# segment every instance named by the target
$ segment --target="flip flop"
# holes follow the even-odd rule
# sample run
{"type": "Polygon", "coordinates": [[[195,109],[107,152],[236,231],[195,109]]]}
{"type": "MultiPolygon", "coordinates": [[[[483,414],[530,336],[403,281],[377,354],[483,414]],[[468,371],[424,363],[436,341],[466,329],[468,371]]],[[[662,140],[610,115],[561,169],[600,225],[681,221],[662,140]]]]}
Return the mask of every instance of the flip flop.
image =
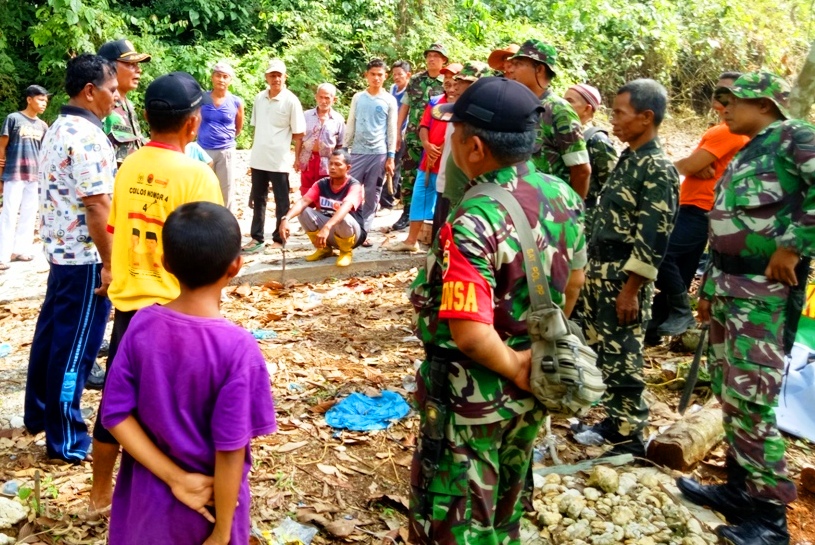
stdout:
{"type": "Polygon", "coordinates": [[[11,257],[11,261],[26,262],[32,261],[33,260],[33,256],[26,254],[13,254],[11,257]]]}
{"type": "Polygon", "coordinates": [[[6,263],[0,262],[0,271],[4,271],[9,269],[10,267],[10,265],[6,263]]]}

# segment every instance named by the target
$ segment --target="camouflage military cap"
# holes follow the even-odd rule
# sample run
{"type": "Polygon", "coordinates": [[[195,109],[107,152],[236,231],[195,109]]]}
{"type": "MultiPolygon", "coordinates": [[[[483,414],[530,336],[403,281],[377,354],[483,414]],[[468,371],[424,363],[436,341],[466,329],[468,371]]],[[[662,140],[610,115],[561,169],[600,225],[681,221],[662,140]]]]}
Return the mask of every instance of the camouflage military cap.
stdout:
{"type": "Polygon", "coordinates": [[[467,61],[462,68],[454,77],[455,80],[461,80],[473,82],[476,81],[487,73],[489,69],[488,65],[482,62],[476,61],[467,61]]]}
{"type": "Polygon", "coordinates": [[[532,39],[523,43],[518,51],[511,59],[520,58],[528,58],[547,65],[553,72],[556,65],[557,57],[557,52],[554,47],[539,40],[532,39]]]}
{"type": "Polygon", "coordinates": [[[438,43],[433,43],[423,52],[425,58],[429,52],[436,52],[440,54],[444,57],[446,63],[449,58],[446,48],[442,44],[438,43]]]}
{"type": "Polygon", "coordinates": [[[765,98],[770,100],[776,105],[783,116],[788,120],[791,116],[787,107],[791,88],[787,81],[777,75],[767,72],[750,72],[742,75],[733,83],[732,87],[718,87],[713,94],[717,98],[725,94],[733,94],[736,98],[749,99],[756,99],[765,98]]]}

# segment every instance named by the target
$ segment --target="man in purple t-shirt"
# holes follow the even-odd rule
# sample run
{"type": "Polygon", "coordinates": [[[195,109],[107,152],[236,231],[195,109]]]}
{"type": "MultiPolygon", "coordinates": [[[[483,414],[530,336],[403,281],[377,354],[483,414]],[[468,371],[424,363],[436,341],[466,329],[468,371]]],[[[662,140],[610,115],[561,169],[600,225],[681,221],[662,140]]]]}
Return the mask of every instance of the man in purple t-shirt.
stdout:
{"type": "Polygon", "coordinates": [[[101,411],[103,423],[125,449],[113,496],[109,541],[116,544],[171,543],[177,545],[209,543],[248,543],[250,527],[250,497],[248,475],[251,465],[250,439],[277,431],[269,377],[263,356],[250,333],[220,317],[220,291],[240,270],[243,260],[240,255],[241,233],[235,217],[224,207],[206,201],[184,204],[168,216],[162,234],[165,268],[179,278],[182,294],[165,306],[155,305],[139,310],[133,318],[119,348],[105,387],[101,411]],[[215,517],[205,508],[211,497],[214,501],[215,517]]]}

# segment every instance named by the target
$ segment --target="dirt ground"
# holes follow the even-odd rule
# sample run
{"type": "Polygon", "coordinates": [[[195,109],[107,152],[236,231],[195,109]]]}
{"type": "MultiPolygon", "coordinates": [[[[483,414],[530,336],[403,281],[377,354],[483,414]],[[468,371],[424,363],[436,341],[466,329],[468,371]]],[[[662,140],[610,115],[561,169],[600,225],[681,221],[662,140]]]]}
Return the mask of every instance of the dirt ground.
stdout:
{"type": "MultiPolygon", "coordinates": [[[[261,531],[271,531],[287,516],[321,528],[313,543],[391,543],[404,537],[408,491],[408,470],[416,440],[418,419],[413,412],[386,431],[364,433],[334,430],[325,423],[324,412],[344,395],[356,391],[372,394],[387,388],[410,398],[403,385],[421,355],[420,345],[409,329],[410,312],[405,293],[416,271],[409,271],[386,276],[345,280],[284,288],[277,284],[232,287],[222,308],[226,317],[248,329],[273,331],[277,336],[259,342],[273,377],[279,433],[257,439],[253,445],[254,464],[250,479],[253,495],[252,522],[261,531]]],[[[41,514],[32,513],[26,526],[7,531],[12,535],[33,533],[41,543],[104,543],[106,520],[87,520],[85,507],[91,480],[90,463],[74,466],[54,463],[46,458],[41,435],[34,437],[17,427],[0,433],[0,481],[16,480],[22,487],[33,488],[34,474],[39,471],[42,503],[41,514]]],[[[40,301],[25,301],[0,307],[0,336],[14,347],[13,353],[1,361],[3,411],[19,409],[30,342],[40,301]]],[[[665,386],[659,363],[690,359],[690,355],[671,352],[666,346],[648,350],[651,413],[652,432],[663,428],[677,419],[678,381],[665,386]]],[[[801,498],[789,508],[793,544],[815,543],[815,498],[802,490],[801,498]]],[[[567,435],[568,421],[555,419],[553,425],[560,457],[565,464],[598,455],[601,448],[576,445],[567,435]]],[[[790,437],[790,469],[795,478],[803,465],[813,460],[813,445],[790,437]]],[[[723,454],[720,446],[695,470],[697,475],[712,481],[722,477],[723,454]]],[[[86,391],[82,406],[97,408],[99,393],[86,391]]],[[[694,402],[703,402],[707,391],[701,387],[694,402]]]]}
{"type": "MultiPolygon", "coordinates": [[[[338,400],[353,391],[372,394],[388,388],[410,399],[409,380],[423,351],[412,333],[406,292],[416,270],[389,275],[288,286],[275,285],[230,287],[222,307],[225,317],[249,330],[274,331],[273,337],[259,342],[272,376],[279,432],[253,441],[254,464],[250,479],[253,497],[252,521],[260,536],[267,536],[288,517],[320,528],[312,543],[399,543],[405,541],[409,469],[418,431],[418,416],[413,412],[384,431],[362,433],[336,430],[327,425],[323,414],[338,400]]],[[[0,469],[0,484],[15,480],[35,507],[35,481],[39,481],[39,505],[20,525],[1,531],[28,543],[104,544],[107,525],[105,518],[89,517],[85,506],[91,482],[90,463],[73,466],[51,462],[45,455],[43,436],[31,436],[22,429],[22,405],[28,354],[41,300],[25,300],[0,306],[0,340],[11,344],[11,353],[0,361],[0,469]]],[[[679,419],[676,409],[682,382],[669,379],[661,367],[688,363],[692,356],[662,346],[646,351],[649,401],[652,409],[650,433],[657,433],[679,419]]],[[[800,499],[789,507],[789,523],[794,545],[815,544],[815,496],[799,487],[800,499]]],[[[685,155],[694,146],[705,123],[675,115],[664,132],[663,145],[674,160],[685,155]]],[[[552,426],[560,459],[567,464],[599,455],[601,448],[580,446],[571,440],[567,420],[555,419],[552,426]]],[[[797,482],[801,467],[815,463],[814,444],[789,436],[790,471],[797,482]]],[[[694,471],[696,476],[712,483],[723,478],[723,451],[720,445],[694,471]]],[[[90,409],[89,423],[93,423],[101,394],[86,390],[82,406],[90,409]]],[[[710,391],[700,386],[695,402],[705,402],[710,391]]]]}

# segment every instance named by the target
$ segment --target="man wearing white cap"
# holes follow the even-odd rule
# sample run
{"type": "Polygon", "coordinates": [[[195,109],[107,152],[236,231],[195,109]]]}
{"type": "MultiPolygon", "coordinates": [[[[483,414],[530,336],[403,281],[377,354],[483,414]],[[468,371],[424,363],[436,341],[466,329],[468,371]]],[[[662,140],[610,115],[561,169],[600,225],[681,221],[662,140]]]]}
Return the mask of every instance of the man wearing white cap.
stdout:
{"type": "Polygon", "coordinates": [[[229,87],[234,76],[234,69],[226,61],[218,61],[212,68],[212,89],[209,93],[213,103],[203,105],[201,109],[201,122],[198,133],[198,143],[211,158],[215,172],[219,180],[225,207],[232,209],[234,190],[234,161],[236,146],[236,139],[242,129],[244,121],[244,105],[242,99],[229,92],[229,87]]]}
{"type": "Polygon", "coordinates": [[[563,97],[572,107],[579,117],[583,130],[583,134],[589,156],[589,162],[591,170],[588,193],[585,199],[586,211],[586,232],[590,234],[591,218],[601,189],[617,162],[619,157],[618,153],[611,143],[608,135],[608,131],[593,123],[594,115],[602,103],[602,98],[599,92],[595,87],[585,84],[577,84],[569,88],[563,97]]]}
{"type": "Polygon", "coordinates": [[[288,172],[291,165],[285,163],[292,141],[295,147],[293,169],[298,173],[300,169],[298,161],[306,126],[303,110],[299,99],[285,87],[286,67],[282,60],[272,58],[264,75],[269,87],[256,96],[250,124],[255,128],[253,145],[250,157],[251,178],[252,182],[250,206],[254,209],[250,232],[252,240],[243,247],[244,253],[254,253],[262,251],[265,243],[264,229],[268,187],[271,182],[276,208],[276,222],[273,237],[274,242],[282,243],[279,233],[280,220],[289,210],[289,185],[288,172]]]}

